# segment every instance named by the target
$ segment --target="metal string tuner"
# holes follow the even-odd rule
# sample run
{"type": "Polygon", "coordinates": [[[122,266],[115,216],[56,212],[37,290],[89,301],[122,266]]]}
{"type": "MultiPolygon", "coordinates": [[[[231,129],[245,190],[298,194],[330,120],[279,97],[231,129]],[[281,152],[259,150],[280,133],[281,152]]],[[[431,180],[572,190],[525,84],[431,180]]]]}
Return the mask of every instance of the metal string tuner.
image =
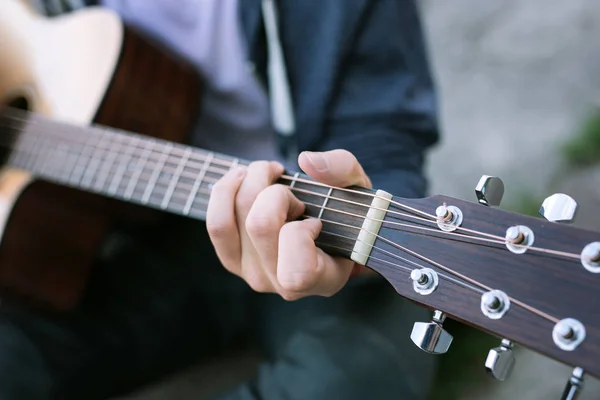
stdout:
{"type": "Polygon", "coordinates": [[[415,322],[411,335],[411,339],[415,345],[425,352],[432,354],[443,354],[447,352],[452,342],[453,338],[442,326],[446,316],[443,312],[436,310],[433,316],[432,321],[428,323],[424,322],[415,322]]]}
{"type": "Polygon", "coordinates": [[[581,367],[577,367],[573,369],[571,376],[566,384],[560,400],[576,400],[581,392],[584,384],[584,371],[581,367]]]}

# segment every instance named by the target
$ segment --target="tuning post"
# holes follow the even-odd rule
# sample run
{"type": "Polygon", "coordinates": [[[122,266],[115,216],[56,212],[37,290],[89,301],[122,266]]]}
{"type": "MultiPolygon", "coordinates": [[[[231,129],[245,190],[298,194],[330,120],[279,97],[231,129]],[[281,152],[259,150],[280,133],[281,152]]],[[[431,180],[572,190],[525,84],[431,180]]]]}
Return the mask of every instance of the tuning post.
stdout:
{"type": "Polygon", "coordinates": [[[573,369],[571,376],[568,381],[561,396],[561,400],[576,400],[584,384],[584,371],[581,367],[577,367],[573,369]]]}
{"type": "Polygon", "coordinates": [[[436,209],[436,216],[437,224],[440,229],[444,231],[449,232],[456,230],[462,223],[463,219],[463,215],[461,210],[455,206],[450,206],[443,204],[436,209]]]}
{"type": "Polygon", "coordinates": [[[439,281],[438,274],[434,270],[427,268],[418,268],[411,271],[410,277],[413,282],[413,287],[416,292],[422,295],[428,295],[434,292],[438,285],[439,281]]]}
{"type": "Polygon", "coordinates": [[[410,337],[414,344],[422,350],[431,354],[442,354],[447,352],[452,342],[453,338],[442,326],[446,317],[444,313],[436,309],[433,316],[432,321],[428,323],[424,322],[416,322],[413,327],[410,337]]]}
{"type": "Polygon", "coordinates": [[[502,318],[509,309],[510,307],[510,300],[508,296],[503,291],[497,290],[493,290],[484,293],[481,298],[480,306],[482,311],[485,316],[489,318],[494,320],[502,318]]]}
{"type": "Polygon", "coordinates": [[[572,222],[575,218],[578,206],[577,202],[571,197],[562,193],[555,193],[544,200],[538,212],[541,215],[548,220],[552,222],[558,222],[567,223],[572,222]]]}
{"type": "Polygon", "coordinates": [[[567,351],[572,351],[578,347],[582,343],[586,336],[586,331],[584,325],[578,320],[571,318],[567,318],[558,322],[553,329],[552,336],[555,344],[561,349],[567,351]]]}
{"type": "Polygon", "coordinates": [[[513,343],[507,339],[503,339],[499,347],[492,348],[489,352],[485,362],[485,369],[496,379],[502,381],[506,380],[511,374],[516,362],[513,352],[513,343]]]}
{"type": "Polygon", "coordinates": [[[600,242],[592,242],[584,247],[581,254],[581,261],[584,268],[590,272],[595,273],[600,273],[600,242]]]}
{"type": "Polygon", "coordinates": [[[475,189],[476,196],[479,203],[486,206],[499,206],[501,202],[504,192],[504,185],[503,181],[499,178],[493,176],[483,175],[480,179],[475,189]]]}
{"type": "Polygon", "coordinates": [[[505,239],[506,247],[512,252],[516,254],[522,254],[526,252],[528,248],[533,244],[535,238],[533,231],[529,227],[521,225],[517,225],[508,228],[506,232],[505,239]]]}

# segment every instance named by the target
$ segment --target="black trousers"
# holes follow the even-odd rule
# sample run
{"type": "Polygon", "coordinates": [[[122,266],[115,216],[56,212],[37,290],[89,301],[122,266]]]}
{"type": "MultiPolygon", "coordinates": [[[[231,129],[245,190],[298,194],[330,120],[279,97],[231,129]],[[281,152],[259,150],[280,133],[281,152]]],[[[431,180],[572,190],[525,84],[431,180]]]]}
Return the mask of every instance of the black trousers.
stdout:
{"type": "Polygon", "coordinates": [[[330,298],[312,297],[289,303],[276,295],[253,293],[242,280],[230,274],[220,266],[208,239],[203,223],[172,218],[158,229],[141,232],[121,228],[111,236],[97,266],[81,306],[69,314],[41,313],[24,309],[7,301],[0,310],[0,398],[13,400],[44,399],[91,399],[109,398],[153,381],[206,358],[221,355],[237,346],[259,346],[265,357],[252,380],[241,383],[219,396],[220,400],[296,399],[300,400],[341,399],[426,399],[434,373],[434,357],[418,350],[409,339],[413,321],[429,319],[429,312],[402,299],[380,276],[356,277],[338,294],[330,298]]]}

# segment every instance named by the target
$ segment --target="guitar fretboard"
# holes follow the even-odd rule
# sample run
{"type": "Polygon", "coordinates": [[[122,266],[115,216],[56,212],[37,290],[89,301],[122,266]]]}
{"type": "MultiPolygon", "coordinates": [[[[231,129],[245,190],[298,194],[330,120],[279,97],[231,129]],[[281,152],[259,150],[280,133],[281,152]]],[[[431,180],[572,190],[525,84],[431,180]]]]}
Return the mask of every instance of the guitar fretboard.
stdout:
{"type": "Polygon", "coordinates": [[[93,127],[84,130],[65,124],[53,122],[49,125],[48,121],[39,116],[32,116],[19,127],[20,122],[13,123],[13,135],[19,133],[8,160],[9,165],[29,171],[37,176],[53,182],[159,209],[200,219],[204,218],[212,185],[228,171],[239,164],[247,164],[247,161],[191,147],[120,131],[93,127]]]}
{"type": "MultiPolygon", "coordinates": [[[[231,169],[239,165],[248,165],[249,161],[193,147],[109,128],[99,127],[83,127],[50,120],[40,115],[14,110],[0,110],[0,147],[7,150],[6,164],[31,172],[37,177],[55,183],[201,220],[205,219],[207,206],[213,184],[231,169]]],[[[328,242],[344,254],[348,253],[356,239],[372,200],[372,196],[358,194],[315,183],[302,173],[281,178],[278,183],[290,186],[296,196],[307,205],[305,215],[318,218],[328,223],[327,232],[331,232],[328,242]]]]}

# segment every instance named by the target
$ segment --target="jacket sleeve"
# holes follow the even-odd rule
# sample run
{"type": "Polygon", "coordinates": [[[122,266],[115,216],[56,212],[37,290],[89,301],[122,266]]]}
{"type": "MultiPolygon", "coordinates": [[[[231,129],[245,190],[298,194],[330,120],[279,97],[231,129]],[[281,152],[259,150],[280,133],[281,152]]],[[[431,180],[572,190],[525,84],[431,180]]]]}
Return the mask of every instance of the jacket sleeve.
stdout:
{"type": "Polygon", "coordinates": [[[375,188],[385,190],[402,197],[424,197],[428,188],[423,169],[427,149],[438,140],[436,97],[427,59],[425,44],[417,9],[412,0],[375,0],[364,11],[361,24],[350,44],[345,58],[340,64],[336,80],[339,84],[332,93],[329,111],[325,120],[324,137],[317,150],[341,148],[351,151],[357,158],[371,179],[375,188]]]}

